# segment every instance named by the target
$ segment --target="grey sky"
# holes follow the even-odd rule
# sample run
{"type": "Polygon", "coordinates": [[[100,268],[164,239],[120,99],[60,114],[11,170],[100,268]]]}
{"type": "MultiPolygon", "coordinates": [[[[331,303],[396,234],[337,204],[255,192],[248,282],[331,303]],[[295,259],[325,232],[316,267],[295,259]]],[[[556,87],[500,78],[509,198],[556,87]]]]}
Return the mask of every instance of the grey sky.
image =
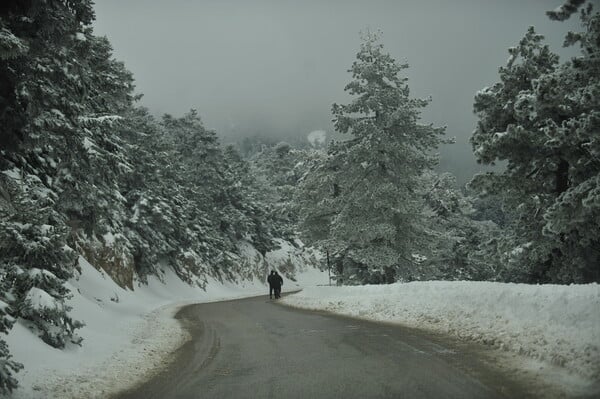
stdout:
{"type": "Polygon", "coordinates": [[[124,61],[135,76],[139,93],[144,93],[142,104],[158,115],[165,112],[179,115],[191,108],[198,109],[207,127],[215,129],[225,140],[262,133],[284,139],[305,134],[318,129],[332,131],[330,109],[332,103],[347,101],[343,88],[351,78],[347,72],[359,47],[359,31],[367,29],[382,30],[385,49],[398,60],[410,63],[407,74],[413,95],[420,97],[432,96],[433,101],[424,114],[424,121],[448,126],[447,135],[457,137],[457,143],[442,149],[442,169],[453,171],[462,183],[481,167],[475,164],[468,141],[475,122],[471,106],[476,91],[497,81],[497,68],[507,60],[507,48],[517,43],[532,24],[560,54],[574,54],[560,49],[565,32],[579,28],[578,17],[562,23],[550,21],[544,12],[562,4],[562,0],[439,0],[303,1],[281,0],[261,1],[239,0],[97,0],[95,32],[111,39],[117,58],[124,61]]]}

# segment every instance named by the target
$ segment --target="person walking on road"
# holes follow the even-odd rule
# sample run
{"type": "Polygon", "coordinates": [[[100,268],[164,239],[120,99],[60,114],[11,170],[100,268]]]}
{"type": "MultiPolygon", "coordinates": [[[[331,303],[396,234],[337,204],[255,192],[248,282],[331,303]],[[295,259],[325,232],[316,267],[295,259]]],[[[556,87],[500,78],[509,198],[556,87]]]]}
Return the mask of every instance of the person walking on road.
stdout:
{"type": "Polygon", "coordinates": [[[267,279],[267,280],[269,284],[269,295],[270,299],[273,299],[273,294],[275,295],[275,299],[280,298],[281,288],[283,281],[282,277],[274,270],[273,269],[267,279]]]}
{"type": "Polygon", "coordinates": [[[275,289],[275,285],[276,273],[273,269],[267,279],[267,281],[269,285],[269,296],[271,300],[273,298],[273,294],[275,289]]]}
{"type": "Polygon", "coordinates": [[[276,272],[275,271],[274,280],[274,285],[275,297],[276,299],[281,297],[281,288],[283,284],[283,280],[281,276],[276,272]]]}

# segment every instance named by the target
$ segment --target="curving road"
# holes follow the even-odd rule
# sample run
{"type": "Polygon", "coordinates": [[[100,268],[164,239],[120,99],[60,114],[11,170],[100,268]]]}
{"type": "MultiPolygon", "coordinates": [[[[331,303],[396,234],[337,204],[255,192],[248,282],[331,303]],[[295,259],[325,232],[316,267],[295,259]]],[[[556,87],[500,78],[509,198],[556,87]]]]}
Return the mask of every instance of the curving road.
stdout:
{"type": "Polygon", "coordinates": [[[122,393],[115,398],[286,398],[485,398],[524,397],[524,393],[519,387],[488,368],[479,359],[478,350],[401,327],[368,322],[321,313],[297,310],[278,304],[265,296],[241,300],[186,306],[176,316],[191,333],[192,339],[176,352],[175,360],[160,374],[151,380],[129,391],[122,393]]]}

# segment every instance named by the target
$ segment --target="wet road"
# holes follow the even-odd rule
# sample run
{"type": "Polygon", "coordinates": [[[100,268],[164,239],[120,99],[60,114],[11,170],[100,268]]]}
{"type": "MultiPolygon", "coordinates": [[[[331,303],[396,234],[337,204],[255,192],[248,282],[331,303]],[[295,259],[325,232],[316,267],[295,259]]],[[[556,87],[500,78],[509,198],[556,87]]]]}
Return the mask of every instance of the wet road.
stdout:
{"type": "Polygon", "coordinates": [[[176,352],[175,360],[161,374],[132,390],[120,394],[117,398],[327,398],[486,398],[523,397],[518,387],[487,367],[479,360],[477,351],[463,344],[452,342],[400,327],[329,315],[324,313],[297,310],[272,302],[263,296],[242,300],[186,306],[176,316],[190,332],[193,338],[176,352]]]}

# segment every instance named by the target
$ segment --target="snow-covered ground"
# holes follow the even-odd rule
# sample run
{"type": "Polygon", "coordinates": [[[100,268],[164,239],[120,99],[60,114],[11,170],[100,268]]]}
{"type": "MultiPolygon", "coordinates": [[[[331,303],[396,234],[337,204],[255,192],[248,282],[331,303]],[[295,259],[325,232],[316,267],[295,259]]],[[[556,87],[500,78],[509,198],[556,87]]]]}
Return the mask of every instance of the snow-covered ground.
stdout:
{"type": "Polygon", "coordinates": [[[548,377],[556,382],[559,377],[564,384],[567,391],[584,391],[592,385],[597,389],[600,382],[600,285],[596,284],[563,286],[559,285],[535,285],[482,282],[459,282],[431,281],[392,284],[383,286],[324,287],[311,287],[283,299],[283,303],[300,308],[323,310],[359,318],[403,324],[407,326],[430,330],[482,343],[509,352],[519,354],[521,359],[534,358],[537,362],[521,361],[522,368],[543,367],[547,363],[548,377]],[[557,376],[556,369],[564,371],[561,376],[557,376]]]}
{"type": "MultiPolygon", "coordinates": [[[[283,302],[296,307],[324,310],[356,317],[396,323],[443,333],[489,345],[504,353],[515,353],[523,370],[544,368],[545,377],[565,386],[572,392],[584,392],[592,384],[600,385],[600,284],[570,286],[509,284],[482,282],[416,282],[379,286],[327,287],[327,273],[301,265],[307,260],[294,253],[293,247],[285,247],[267,256],[266,265],[285,270],[291,262],[295,265],[295,281],[286,279],[284,291],[304,288],[300,293],[284,297],[283,302]]],[[[73,318],[87,323],[79,332],[84,339],[82,347],[73,345],[63,350],[55,349],[45,344],[22,323],[17,323],[6,338],[15,360],[24,364],[25,369],[17,374],[21,387],[10,397],[16,399],[33,398],[100,398],[127,387],[159,370],[171,353],[187,339],[186,333],[173,317],[184,304],[215,301],[268,294],[264,281],[253,280],[238,285],[209,280],[206,291],[182,282],[173,272],[166,270],[162,280],[150,278],[147,285],[138,285],[134,292],[120,287],[80,257],[81,275],[70,282],[73,297],[70,302],[73,318]]]]}
{"type": "MultiPolygon", "coordinates": [[[[123,289],[80,257],[81,275],[70,282],[73,298],[68,302],[73,308],[71,314],[74,319],[84,321],[87,325],[78,331],[84,339],[82,346],[72,345],[63,350],[52,348],[44,343],[21,322],[16,323],[6,339],[14,359],[26,366],[17,375],[20,386],[10,397],[15,399],[60,398],[101,398],[125,388],[157,371],[171,353],[187,339],[186,333],[173,317],[179,308],[186,304],[217,301],[268,294],[265,282],[254,280],[237,285],[213,280],[208,281],[206,291],[182,282],[172,271],[166,270],[162,282],[157,278],[149,278],[148,285],[139,285],[134,291],[123,289]]],[[[288,281],[284,284],[284,291],[327,282],[327,275],[315,269],[307,268],[296,274],[296,282],[288,281]]]]}

